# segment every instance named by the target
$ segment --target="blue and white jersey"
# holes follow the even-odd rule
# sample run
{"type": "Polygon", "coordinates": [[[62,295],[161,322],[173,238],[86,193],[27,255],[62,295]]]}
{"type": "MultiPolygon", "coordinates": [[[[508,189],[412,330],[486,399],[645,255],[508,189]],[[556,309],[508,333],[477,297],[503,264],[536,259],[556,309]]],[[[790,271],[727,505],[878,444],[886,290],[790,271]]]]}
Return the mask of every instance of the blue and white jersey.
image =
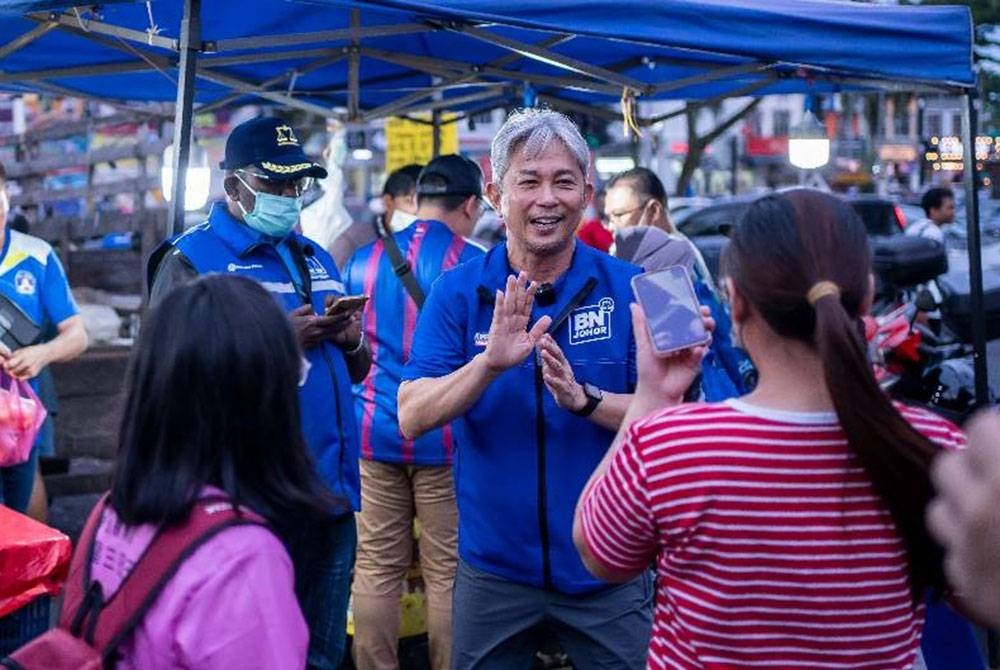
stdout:
{"type": "MultiPolygon", "coordinates": [[[[397,398],[402,372],[411,348],[419,310],[394,270],[383,240],[378,240],[356,252],[345,266],[343,278],[347,294],[364,294],[370,297],[364,312],[364,325],[372,356],[372,365],[365,381],[354,386],[356,416],[360,431],[361,455],[363,459],[394,463],[436,466],[451,464],[454,445],[453,429],[450,424],[412,440],[403,437],[398,428],[397,398]]],[[[426,295],[441,273],[483,254],[481,247],[454,234],[442,221],[420,220],[394,235],[401,254],[407,261],[414,277],[426,295]]]]}
{"type": "Polygon", "coordinates": [[[44,329],[46,325],[56,326],[79,312],[63,268],[52,247],[42,239],[6,228],[4,236],[3,250],[0,254],[0,292],[19,307],[34,323],[44,329]]]}

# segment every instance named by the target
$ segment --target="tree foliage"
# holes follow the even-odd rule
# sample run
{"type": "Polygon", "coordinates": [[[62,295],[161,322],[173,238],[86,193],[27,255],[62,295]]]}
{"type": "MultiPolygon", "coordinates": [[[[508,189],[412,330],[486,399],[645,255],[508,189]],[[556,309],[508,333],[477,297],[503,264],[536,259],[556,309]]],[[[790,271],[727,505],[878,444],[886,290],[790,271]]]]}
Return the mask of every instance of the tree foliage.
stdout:
{"type": "Polygon", "coordinates": [[[984,109],[993,120],[994,125],[1000,124],[1000,0],[911,0],[906,4],[939,5],[964,5],[969,7],[973,17],[976,43],[974,49],[984,109]]]}

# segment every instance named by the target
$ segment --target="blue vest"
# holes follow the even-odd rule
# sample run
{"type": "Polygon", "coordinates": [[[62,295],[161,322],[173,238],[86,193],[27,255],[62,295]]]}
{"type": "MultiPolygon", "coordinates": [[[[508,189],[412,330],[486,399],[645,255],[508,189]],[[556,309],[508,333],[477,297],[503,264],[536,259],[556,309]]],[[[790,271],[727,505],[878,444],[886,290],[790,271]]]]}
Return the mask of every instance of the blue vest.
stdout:
{"type": "MultiPolygon", "coordinates": [[[[608,587],[587,572],[571,539],[575,506],[585,484],[612,443],[615,433],[557,406],[543,382],[535,355],[531,355],[521,364],[497,377],[465,415],[456,421],[455,482],[459,513],[459,552],[463,560],[477,568],[512,581],[571,594],[589,592],[608,587]]],[[[554,300],[535,300],[531,323],[546,314],[560,321],[549,330],[569,361],[578,381],[591,383],[610,393],[632,393],[636,383],[635,354],[629,306],[633,299],[629,280],[641,269],[577,243],[570,269],[554,283],[554,300]]],[[[493,297],[511,272],[505,244],[444,274],[435,284],[421,314],[405,379],[443,376],[485,350],[493,314],[493,297]]]]}
{"type": "MultiPolygon", "coordinates": [[[[336,346],[327,342],[304,351],[309,367],[305,383],[299,387],[303,436],[311,452],[321,479],[334,494],[347,499],[355,510],[360,509],[360,486],[358,464],[358,439],[349,374],[343,352],[336,346]]],[[[206,222],[167,242],[179,250],[200,274],[213,273],[236,274],[257,280],[288,313],[307,302],[307,296],[300,290],[271,240],[233,218],[222,205],[216,205],[206,222]]],[[[343,295],[343,288],[333,260],[325,250],[301,235],[293,233],[287,238],[289,245],[305,251],[301,255],[303,269],[308,269],[308,277],[304,278],[304,293],[309,294],[314,311],[323,314],[327,295],[343,295]]]]}

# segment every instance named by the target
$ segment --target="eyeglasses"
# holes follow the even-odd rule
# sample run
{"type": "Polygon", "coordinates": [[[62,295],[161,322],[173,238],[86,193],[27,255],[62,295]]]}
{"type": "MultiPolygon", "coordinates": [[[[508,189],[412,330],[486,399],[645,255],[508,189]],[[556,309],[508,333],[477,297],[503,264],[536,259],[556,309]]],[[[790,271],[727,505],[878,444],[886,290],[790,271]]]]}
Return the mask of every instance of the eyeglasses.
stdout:
{"type": "Polygon", "coordinates": [[[273,195],[280,195],[292,189],[297,197],[309,190],[315,181],[313,177],[306,176],[294,179],[284,179],[278,178],[248,170],[240,169],[235,172],[254,177],[264,184],[262,190],[273,195]]]}
{"type": "Polygon", "coordinates": [[[648,200],[641,204],[631,209],[608,213],[607,217],[609,221],[613,221],[620,220],[636,212],[644,209],[649,204],[650,200],[648,200]]]}

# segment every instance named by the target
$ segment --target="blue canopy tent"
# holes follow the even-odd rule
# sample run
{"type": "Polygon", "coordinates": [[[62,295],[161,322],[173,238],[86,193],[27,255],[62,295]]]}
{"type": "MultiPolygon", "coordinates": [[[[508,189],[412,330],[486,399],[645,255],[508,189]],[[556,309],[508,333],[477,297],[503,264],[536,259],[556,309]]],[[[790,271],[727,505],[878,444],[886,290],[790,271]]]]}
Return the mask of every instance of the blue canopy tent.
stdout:
{"type": "MultiPolygon", "coordinates": [[[[377,119],[391,102],[394,112],[409,110],[436,94],[452,109],[469,109],[517,92],[525,83],[584,103],[615,102],[627,90],[640,99],[704,99],[727,96],[867,88],[922,87],[956,91],[974,85],[971,58],[972,27],[967,9],[952,7],[891,7],[811,0],[759,3],[752,0],[678,0],[637,6],[617,0],[588,0],[567,6],[543,0],[516,0],[503,4],[482,0],[428,2],[413,0],[219,0],[201,5],[193,23],[198,30],[195,101],[211,105],[237,92],[274,95],[327,115],[377,119]],[[470,90],[483,95],[468,101],[470,90]]],[[[0,9],[12,14],[0,23],[0,84],[10,88],[46,83],[87,95],[126,100],[175,100],[176,70],[181,59],[185,2],[178,0],[104,2],[98,10],[52,10],[59,0],[12,0],[0,9]],[[25,12],[34,5],[50,10],[25,12]]]]}
{"type": "MultiPolygon", "coordinates": [[[[577,0],[571,4],[544,0],[226,0],[119,0],[79,9],[64,0],[7,0],[0,9],[0,88],[10,91],[42,91],[112,100],[177,101],[175,132],[175,175],[186,166],[192,111],[259,99],[352,122],[443,109],[470,114],[533,99],[553,106],[621,119],[608,103],[663,99],[705,100],[784,93],[821,93],[848,90],[929,90],[965,96],[966,147],[974,146],[972,23],[967,7],[901,7],[815,0],[680,0],[636,4],[625,0],[577,0]]],[[[973,151],[965,151],[972,301],[977,319],[973,329],[979,399],[988,397],[979,227],[973,151]]],[[[172,204],[183,202],[184,180],[175,180],[172,204]]],[[[637,126],[655,123],[658,118],[634,118],[637,126]]]]}

